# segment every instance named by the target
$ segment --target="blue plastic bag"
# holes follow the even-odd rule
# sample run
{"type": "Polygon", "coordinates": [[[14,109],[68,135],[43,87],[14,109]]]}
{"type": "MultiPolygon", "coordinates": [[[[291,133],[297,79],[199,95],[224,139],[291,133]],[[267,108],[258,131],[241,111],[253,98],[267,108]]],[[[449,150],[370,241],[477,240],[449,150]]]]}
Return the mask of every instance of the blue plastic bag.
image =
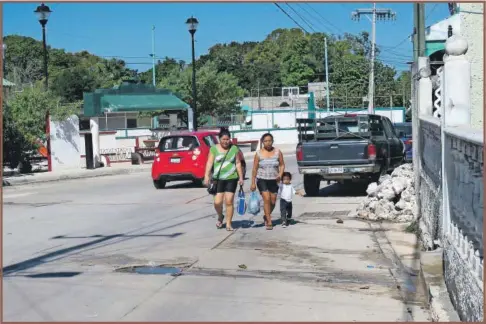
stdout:
{"type": "Polygon", "coordinates": [[[238,194],[237,211],[239,215],[243,216],[246,212],[247,207],[245,194],[242,187],[241,186],[238,194]]]}
{"type": "Polygon", "coordinates": [[[258,193],[255,191],[254,191],[250,194],[248,204],[248,212],[253,215],[257,215],[260,211],[260,201],[258,193]]]}

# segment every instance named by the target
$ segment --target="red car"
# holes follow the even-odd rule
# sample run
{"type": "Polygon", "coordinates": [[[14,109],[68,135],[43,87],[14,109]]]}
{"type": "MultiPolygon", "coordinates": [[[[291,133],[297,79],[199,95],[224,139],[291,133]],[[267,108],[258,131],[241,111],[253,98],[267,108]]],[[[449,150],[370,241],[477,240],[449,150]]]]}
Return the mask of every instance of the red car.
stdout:
{"type": "MultiPolygon", "coordinates": [[[[193,132],[183,131],[163,137],[160,141],[156,153],[152,167],[152,177],[154,185],[156,189],[161,189],[165,188],[167,182],[176,181],[193,181],[197,186],[202,186],[204,178],[206,165],[209,153],[211,147],[219,142],[217,132],[211,131],[197,131],[193,132]]],[[[243,171],[246,175],[246,164],[244,160],[243,154],[240,149],[240,156],[242,161],[243,171]]]]}

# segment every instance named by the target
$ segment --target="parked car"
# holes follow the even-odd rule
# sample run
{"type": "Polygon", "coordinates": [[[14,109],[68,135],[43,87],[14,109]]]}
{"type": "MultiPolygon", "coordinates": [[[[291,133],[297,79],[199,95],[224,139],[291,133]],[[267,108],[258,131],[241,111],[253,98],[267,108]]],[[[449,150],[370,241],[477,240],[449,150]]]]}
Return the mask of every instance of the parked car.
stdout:
{"type": "Polygon", "coordinates": [[[408,163],[413,161],[413,150],[412,129],[412,125],[411,121],[406,123],[395,123],[394,126],[399,138],[401,139],[405,146],[405,153],[404,162],[408,163]]]}
{"type": "Polygon", "coordinates": [[[319,119],[297,119],[299,135],[299,142],[296,149],[296,154],[299,172],[303,175],[306,194],[310,196],[318,195],[321,180],[334,181],[345,183],[360,181],[375,182],[378,178],[401,164],[403,160],[404,145],[395,133],[392,123],[387,117],[369,114],[346,114],[344,115],[334,115],[319,119]]]}
{"type": "MultiPolygon", "coordinates": [[[[218,141],[217,133],[213,131],[197,131],[193,132],[187,131],[182,131],[164,137],[161,139],[157,148],[151,172],[154,185],[156,189],[164,189],[168,181],[193,181],[197,186],[202,186],[204,178],[206,164],[211,146],[215,145],[218,141]]],[[[244,162],[243,153],[240,151],[243,163],[244,171],[246,174],[246,163],[244,162]]]]}

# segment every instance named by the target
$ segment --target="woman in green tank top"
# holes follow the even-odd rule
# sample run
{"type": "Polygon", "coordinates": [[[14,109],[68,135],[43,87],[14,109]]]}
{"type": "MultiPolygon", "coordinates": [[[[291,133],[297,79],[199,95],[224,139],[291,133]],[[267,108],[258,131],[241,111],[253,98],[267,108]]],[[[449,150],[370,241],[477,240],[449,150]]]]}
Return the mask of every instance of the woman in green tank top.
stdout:
{"type": "Polygon", "coordinates": [[[207,163],[204,182],[206,186],[209,186],[211,180],[210,177],[211,169],[213,169],[213,179],[217,181],[217,188],[214,200],[214,207],[218,216],[217,228],[223,228],[222,222],[224,218],[223,211],[223,201],[226,207],[226,230],[233,231],[232,224],[232,220],[234,212],[234,200],[235,194],[238,184],[242,186],[244,182],[239,151],[239,149],[236,145],[232,145],[229,131],[226,129],[221,129],[218,137],[220,143],[211,147],[207,163]]]}

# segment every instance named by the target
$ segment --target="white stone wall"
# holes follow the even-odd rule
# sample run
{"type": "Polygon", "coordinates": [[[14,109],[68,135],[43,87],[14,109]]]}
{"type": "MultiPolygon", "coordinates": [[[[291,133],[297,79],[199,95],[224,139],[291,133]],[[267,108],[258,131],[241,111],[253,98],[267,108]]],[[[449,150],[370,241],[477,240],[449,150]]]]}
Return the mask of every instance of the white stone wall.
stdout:
{"type": "Polygon", "coordinates": [[[482,128],[484,117],[483,81],[484,69],[483,63],[484,59],[483,45],[484,33],[483,21],[484,3],[460,3],[460,20],[461,22],[460,33],[468,42],[469,47],[466,56],[471,64],[471,126],[475,128],[482,128]]]}
{"type": "MultiPolygon", "coordinates": [[[[266,111],[260,112],[256,111],[251,114],[252,124],[252,129],[256,130],[272,128],[277,124],[279,128],[289,128],[296,127],[296,118],[308,118],[309,110],[295,111],[284,112],[286,111],[270,112],[266,111]]],[[[378,115],[388,117],[394,123],[400,123],[405,122],[403,109],[398,109],[385,110],[378,110],[374,112],[378,115]]],[[[330,112],[329,114],[325,111],[320,110],[315,112],[316,118],[323,118],[329,115],[335,115],[344,114],[344,112],[330,112]]],[[[349,114],[367,114],[366,109],[361,111],[350,111],[349,114]]]]}
{"type": "Polygon", "coordinates": [[[81,145],[79,127],[79,120],[77,116],[72,116],[64,121],[50,121],[51,154],[52,167],[52,171],[57,171],[69,169],[79,169],[81,165],[79,157],[84,147],[81,145]]]}
{"type": "MultiPolygon", "coordinates": [[[[276,145],[287,144],[297,144],[298,140],[298,134],[297,129],[283,129],[285,130],[272,129],[270,131],[274,137],[274,141],[276,145]]],[[[232,134],[232,138],[237,138],[238,141],[260,140],[262,135],[268,131],[266,130],[262,130],[258,131],[256,130],[254,131],[248,131],[236,132],[232,134]]]]}
{"type": "MultiPolygon", "coordinates": [[[[483,152],[482,109],[477,107],[478,98],[482,101],[482,75],[479,81],[476,65],[468,63],[482,58],[482,51],[478,55],[477,43],[468,49],[468,41],[459,35],[454,35],[446,41],[443,73],[438,73],[438,99],[434,104],[437,109],[433,116],[430,111],[431,96],[424,96],[423,100],[413,100],[419,106],[414,111],[419,112],[418,131],[414,138],[414,148],[418,150],[418,154],[413,153],[417,166],[419,187],[417,192],[420,208],[422,237],[425,247],[433,249],[438,245],[444,247],[444,272],[445,284],[452,302],[462,321],[483,321],[483,170],[483,152]],[[475,92],[471,89],[479,84],[481,88],[480,92],[475,92]]],[[[427,66],[422,66],[419,79],[428,79],[427,66]]],[[[415,80],[413,84],[425,92],[424,82],[415,80]]],[[[483,37],[482,29],[474,32],[483,37]]],[[[476,36],[468,33],[468,37],[474,40],[476,36]]],[[[471,23],[470,28],[477,26],[471,23]]],[[[471,11],[478,9],[469,7],[471,11]]],[[[462,14],[475,14],[463,12],[462,14]]],[[[463,5],[460,10],[465,10],[463,5]]]]}
{"type": "Polygon", "coordinates": [[[452,301],[462,321],[483,322],[483,301],[484,297],[483,288],[483,186],[483,131],[474,131],[466,128],[450,127],[445,129],[446,153],[446,172],[448,195],[448,217],[443,241],[444,251],[444,278],[452,301]]]}

